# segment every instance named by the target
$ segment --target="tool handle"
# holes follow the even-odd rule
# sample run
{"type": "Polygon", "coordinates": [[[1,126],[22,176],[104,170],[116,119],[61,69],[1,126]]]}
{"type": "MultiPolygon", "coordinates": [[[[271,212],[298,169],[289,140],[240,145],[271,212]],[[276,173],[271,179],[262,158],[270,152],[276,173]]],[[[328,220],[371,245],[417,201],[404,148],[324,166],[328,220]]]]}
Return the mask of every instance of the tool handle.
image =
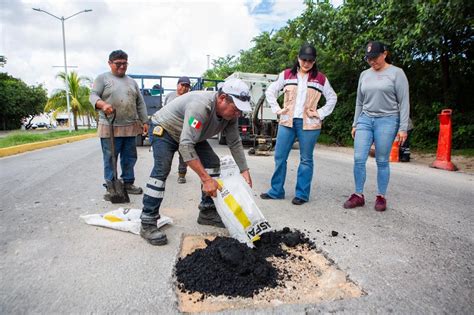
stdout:
{"type": "Polygon", "coordinates": [[[114,131],[114,124],[113,126],[116,116],[116,111],[114,108],[112,114],[110,117],[106,115],[106,119],[108,120],[110,129],[110,143],[112,159],[113,175],[115,180],[119,179],[118,178],[117,169],[117,158],[115,150],[114,131]]]}

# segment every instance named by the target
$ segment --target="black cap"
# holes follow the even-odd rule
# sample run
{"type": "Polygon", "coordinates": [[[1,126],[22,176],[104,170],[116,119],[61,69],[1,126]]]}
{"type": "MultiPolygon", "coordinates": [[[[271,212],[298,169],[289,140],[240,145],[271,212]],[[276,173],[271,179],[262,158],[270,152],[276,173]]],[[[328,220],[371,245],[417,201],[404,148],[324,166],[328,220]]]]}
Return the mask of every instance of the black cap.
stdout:
{"type": "Polygon", "coordinates": [[[191,85],[191,83],[189,77],[185,76],[181,77],[178,80],[177,84],[183,83],[186,84],[191,85]]]}
{"type": "Polygon", "coordinates": [[[386,46],[382,43],[378,41],[372,41],[368,43],[365,52],[365,57],[368,58],[373,58],[377,57],[382,53],[387,50],[386,46]]]}
{"type": "Polygon", "coordinates": [[[309,44],[304,44],[300,49],[298,56],[300,59],[311,60],[315,60],[316,58],[316,51],[315,47],[309,44]]]}

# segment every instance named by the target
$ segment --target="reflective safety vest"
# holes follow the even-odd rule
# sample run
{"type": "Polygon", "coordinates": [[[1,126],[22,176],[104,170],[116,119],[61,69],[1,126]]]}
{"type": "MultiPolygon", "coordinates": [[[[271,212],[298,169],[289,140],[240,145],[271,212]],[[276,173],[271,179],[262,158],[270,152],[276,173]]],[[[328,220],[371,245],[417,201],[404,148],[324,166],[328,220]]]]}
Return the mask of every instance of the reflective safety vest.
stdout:
{"type": "MultiPolygon", "coordinates": [[[[322,121],[317,117],[308,117],[308,111],[312,110],[316,111],[317,107],[319,101],[327,78],[319,71],[316,76],[311,76],[311,73],[308,73],[306,99],[304,103],[303,116],[303,130],[310,130],[321,129],[322,125],[322,121]]],[[[293,119],[296,101],[298,86],[297,74],[293,75],[290,68],[284,71],[284,110],[280,117],[280,124],[284,126],[291,127],[293,126],[293,119]]]]}

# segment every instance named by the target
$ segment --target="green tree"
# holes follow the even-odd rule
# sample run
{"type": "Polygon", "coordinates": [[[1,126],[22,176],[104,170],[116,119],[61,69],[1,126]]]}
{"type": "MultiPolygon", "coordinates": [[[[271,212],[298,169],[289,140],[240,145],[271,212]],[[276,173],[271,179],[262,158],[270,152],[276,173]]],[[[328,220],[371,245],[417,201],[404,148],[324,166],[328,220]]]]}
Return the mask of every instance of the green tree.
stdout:
{"type": "Polygon", "coordinates": [[[207,70],[203,75],[206,79],[217,80],[222,80],[226,78],[233,73],[238,70],[239,59],[235,56],[231,55],[227,55],[226,57],[220,57],[216,59],[212,60],[212,68],[207,70]]]}
{"type": "Polygon", "coordinates": [[[275,32],[264,32],[253,39],[254,47],[253,47],[246,51],[242,51],[240,57],[240,64],[238,68],[243,72],[251,72],[277,74],[287,67],[291,66],[297,56],[298,50],[302,43],[301,39],[297,37],[293,37],[291,31],[287,26],[275,32]]]}
{"type": "MultiPolygon", "coordinates": [[[[70,98],[70,109],[73,114],[74,125],[77,132],[78,128],[77,121],[78,116],[86,116],[90,118],[96,116],[95,107],[89,102],[90,89],[84,84],[90,84],[92,80],[86,77],[79,77],[76,72],[72,71],[67,78],[67,83],[69,88],[70,98]]],[[[66,112],[67,108],[66,89],[59,89],[54,91],[44,108],[45,112],[53,111],[53,118],[60,112],[66,112]]],[[[61,72],[56,76],[65,82],[66,80],[66,76],[64,72],[61,72]]]]}
{"type": "Polygon", "coordinates": [[[3,130],[18,129],[21,123],[21,120],[31,116],[30,122],[34,115],[41,113],[47,100],[47,92],[42,85],[34,86],[27,86],[24,82],[5,73],[0,73],[0,128],[3,130]]]}
{"type": "Polygon", "coordinates": [[[371,40],[379,40],[388,45],[395,66],[401,67],[407,75],[410,85],[411,116],[415,125],[413,146],[436,147],[438,128],[437,114],[443,108],[453,108],[453,148],[474,148],[474,108],[472,104],[474,93],[473,22],[474,2],[462,0],[401,1],[397,0],[345,0],[341,6],[335,8],[326,0],[305,0],[306,10],[278,31],[264,32],[253,39],[253,48],[240,52],[240,56],[232,56],[232,67],[225,63],[216,63],[212,73],[225,72],[226,76],[235,71],[270,73],[276,74],[292,64],[296,58],[300,45],[305,42],[313,43],[317,50],[317,66],[325,74],[338,95],[338,102],[332,115],[325,119],[323,132],[331,137],[336,143],[345,144],[351,143],[350,130],[354,112],[358,79],[361,72],[369,67],[363,58],[366,43],[371,40]]]}

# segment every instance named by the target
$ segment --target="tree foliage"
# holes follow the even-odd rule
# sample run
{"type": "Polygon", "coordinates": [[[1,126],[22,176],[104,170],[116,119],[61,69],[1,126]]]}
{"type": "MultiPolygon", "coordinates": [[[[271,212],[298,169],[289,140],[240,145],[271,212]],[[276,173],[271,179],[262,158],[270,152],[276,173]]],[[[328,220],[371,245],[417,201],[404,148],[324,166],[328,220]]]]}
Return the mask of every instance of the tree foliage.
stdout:
{"type": "Polygon", "coordinates": [[[42,85],[34,86],[27,86],[24,82],[5,73],[0,73],[0,129],[4,130],[17,129],[20,127],[22,119],[31,116],[31,117],[42,112],[47,100],[47,93],[42,85]]]}
{"type": "Polygon", "coordinates": [[[203,76],[207,79],[216,80],[220,80],[224,79],[237,70],[237,65],[239,64],[239,60],[236,56],[228,55],[225,57],[220,57],[212,61],[213,68],[209,69],[205,72],[203,76]]]}
{"type": "MultiPolygon", "coordinates": [[[[91,79],[86,77],[79,77],[75,71],[71,71],[68,75],[67,79],[70,96],[70,109],[73,115],[75,130],[78,131],[77,118],[80,116],[86,116],[90,118],[95,118],[96,114],[94,106],[89,102],[90,89],[85,85],[91,83],[91,79]]],[[[47,112],[53,111],[53,118],[60,112],[67,112],[67,108],[66,89],[59,89],[54,91],[43,110],[47,112]]],[[[56,76],[65,82],[66,80],[66,76],[64,72],[61,72],[56,76]]]]}
{"type": "Polygon", "coordinates": [[[471,103],[474,96],[473,82],[473,1],[453,0],[408,1],[390,0],[347,0],[337,8],[332,7],[328,0],[322,1],[305,0],[306,8],[302,14],[277,31],[264,32],[253,39],[254,47],[241,52],[238,57],[220,59],[211,70],[215,79],[223,79],[234,71],[269,73],[278,73],[295,62],[300,45],[306,42],[314,44],[317,49],[317,63],[321,72],[325,73],[338,96],[338,103],[332,115],[326,119],[323,131],[337,143],[351,143],[350,130],[354,112],[357,84],[360,72],[369,67],[363,59],[365,45],[370,40],[379,40],[387,44],[392,55],[393,64],[405,69],[410,85],[411,116],[415,125],[413,144],[420,147],[435,147],[437,142],[438,124],[437,115],[442,108],[453,108],[453,148],[474,147],[474,109],[471,103]]]}

